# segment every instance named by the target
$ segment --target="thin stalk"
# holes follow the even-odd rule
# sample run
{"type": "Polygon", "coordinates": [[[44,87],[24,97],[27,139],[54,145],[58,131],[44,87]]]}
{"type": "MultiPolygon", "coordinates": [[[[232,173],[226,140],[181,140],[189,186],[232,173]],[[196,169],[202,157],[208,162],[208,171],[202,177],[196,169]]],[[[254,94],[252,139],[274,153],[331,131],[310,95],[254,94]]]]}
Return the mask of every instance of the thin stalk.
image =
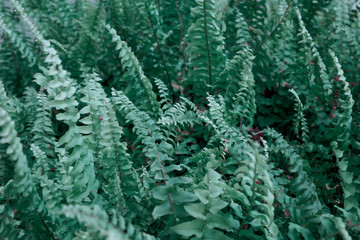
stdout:
{"type": "Polygon", "coordinates": [[[163,54],[161,50],[161,48],[158,39],[153,23],[152,23],[150,14],[148,10],[148,7],[146,6],[147,13],[148,15],[148,19],[152,30],[155,38],[158,50],[160,54],[166,75],[168,80],[169,88],[169,89],[171,92],[173,100],[174,103],[176,98],[172,87],[172,83],[168,70],[163,54]]]}
{"type": "Polygon", "coordinates": [[[211,95],[212,93],[212,74],[211,57],[208,38],[207,26],[206,9],[205,5],[206,1],[206,0],[203,1],[203,5],[204,23],[204,29],[205,35],[206,47],[208,58],[208,66],[209,84],[209,91],[211,95]]]}
{"type": "Polygon", "coordinates": [[[256,50],[255,49],[254,56],[256,56],[256,55],[268,39],[270,39],[272,35],[273,35],[275,31],[281,24],[286,17],[289,11],[292,4],[293,0],[291,0],[288,5],[283,17],[282,18],[279,22],[274,28],[271,33],[267,36],[256,50]]]}

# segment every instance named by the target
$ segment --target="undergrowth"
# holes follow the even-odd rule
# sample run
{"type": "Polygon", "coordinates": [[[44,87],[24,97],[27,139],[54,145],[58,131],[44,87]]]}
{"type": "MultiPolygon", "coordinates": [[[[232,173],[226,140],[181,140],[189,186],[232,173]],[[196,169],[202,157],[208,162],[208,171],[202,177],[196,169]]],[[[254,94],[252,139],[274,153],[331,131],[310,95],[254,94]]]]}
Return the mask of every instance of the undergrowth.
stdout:
{"type": "Polygon", "coordinates": [[[360,117],[359,112],[360,46],[360,14],[358,1],[328,0],[267,0],[249,1],[227,0],[82,0],[1,0],[0,8],[0,239],[278,239],[327,239],[358,239],[360,232],[360,117]]]}

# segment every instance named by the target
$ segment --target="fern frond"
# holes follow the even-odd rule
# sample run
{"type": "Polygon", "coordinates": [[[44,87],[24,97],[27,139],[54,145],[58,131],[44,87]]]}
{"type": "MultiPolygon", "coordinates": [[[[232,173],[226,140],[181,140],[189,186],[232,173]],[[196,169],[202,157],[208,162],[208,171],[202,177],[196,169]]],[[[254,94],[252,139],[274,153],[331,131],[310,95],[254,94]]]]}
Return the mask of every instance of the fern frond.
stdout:
{"type": "MultiPolygon", "coordinates": [[[[321,210],[321,205],[319,200],[318,195],[315,190],[315,186],[311,179],[310,179],[306,170],[309,168],[307,162],[298,155],[293,147],[278,133],[274,130],[270,129],[267,129],[263,131],[265,135],[273,140],[269,145],[269,153],[281,153],[285,157],[284,161],[285,165],[282,165],[282,169],[288,167],[289,174],[291,175],[289,184],[284,184],[283,187],[287,187],[291,193],[295,194],[299,197],[296,199],[291,199],[285,200],[289,197],[284,196],[284,200],[286,201],[290,200],[295,206],[299,206],[301,208],[293,207],[289,207],[289,210],[285,209],[290,215],[292,219],[300,216],[302,217],[297,219],[298,222],[299,220],[302,225],[306,220],[310,218],[321,210]]],[[[282,193],[278,193],[276,194],[283,195],[282,193]]],[[[284,203],[285,207],[288,204],[284,203]]]]}
{"type": "Polygon", "coordinates": [[[190,184],[191,182],[177,178],[172,176],[175,170],[181,171],[182,167],[180,165],[174,164],[171,156],[173,152],[173,148],[171,144],[167,143],[165,138],[156,124],[146,113],[139,111],[129,99],[121,92],[113,90],[113,101],[120,111],[125,113],[127,119],[133,122],[134,126],[134,130],[144,145],[143,151],[143,155],[150,159],[151,163],[149,175],[158,186],[154,187],[151,192],[153,198],[160,202],[153,210],[152,214],[155,219],[168,215],[177,215],[178,211],[177,204],[182,205],[185,203],[194,201],[194,195],[182,189],[181,184],[190,184]]]}
{"type": "Polygon", "coordinates": [[[196,123],[196,121],[194,118],[195,115],[191,112],[187,111],[186,106],[183,102],[180,102],[175,104],[170,108],[165,111],[163,116],[159,119],[159,123],[164,126],[168,126],[172,125],[176,127],[178,126],[182,126],[186,125],[190,126],[196,123]]]}
{"type": "Polygon", "coordinates": [[[163,81],[159,79],[155,79],[154,81],[156,85],[159,90],[159,94],[161,98],[160,105],[162,105],[162,110],[166,110],[167,109],[171,106],[172,102],[169,98],[169,90],[166,86],[163,81]]]}
{"type": "Polygon", "coordinates": [[[28,168],[27,161],[26,157],[23,152],[23,148],[19,138],[17,137],[17,133],[14,127],[15,125],[6,111],[2,108],[0,108],[0,112],[1,118],[0,125],[2,129],[0,134],[1,138],[0,144],[8,144],[6,152],[9,156],[9,159],[15,162],[15,182],[17,187],[16,192],[20,194],[21,192],[24,197],[29,197],[32,193],[36,192],[32,183],[30,169],[28,168]]]}
{"type": "Polygon", "coordinates": [[[61,209],[61,202],[64,197],[61,191],[58,190],[65,188],[55,181],[56,180],[49,179],[50,171],[49,160],[46,156],[44,151],[43,151],[36,145],[32,144],[31,149],[35,157],[36,161],[33,167],[33,175],[36,179],[37,184],[41,187],[42,191],[42,198],[44,202],[47,209],[54,214],[61,209]]]}
{"type": "Polygon", "coordinates": [[[302,17],[300,12],[298,8],[294,8],[299,22],[300,28],[300,33],[299,33],[302,37],[302,41],[299,41],[303,44],[307,45],[309,46],[304,46],[305,60],[305,64],[307,67],[309,73],[311,73],[309,77],[308,77],[310,80],[310,84],[312,84],[314,80],[315,76],[313,75],[314,73],[314,68],[311,66],[313,61],[313,58],[316,58],[320,69],[320,77],[322,81],[323,86],[323,90],[326,94],[326,96],[329,96],[332,92],[332,86],[329,80],[326,67],[320,55],[310,34],[306,28],[303,21],[302,22],[302,17]]]}
{"type": "Polygon", "coordinates": [[[192,13],[196,21],[189,27],[188,32],[184,40],[188,45],[186,50],[189,56],[189,76],[187,76],[185,83],[187,87],[192,88],[192,91],[197,92],[205,92],[209,91],[210,93],[214,91],[213,86],[219,79],[219,74],[224,68],[225,62],[224,47],[224,43],[223,39],[216,16],[218,14],[216,9],[214,0],[202,0],[196,1],[197,5],[195,8],[192,8],[192,13]]]}
{"type": "Polygon", "coordinates": [[[101,111],[102,112],[101,129],[101,138],[100,145],[102,146],[101,155],[101,163],[103,167],[103,174],[107,182],[103,184],[103,189],[109,196],[109,204],[118,204],[119,212],[123,213],[126,212],[131,205],[137,205],[133,202],[136,198],[136,183],[132,171],[132,165],[129,159],[129,154],[126,153],[126,143],[121,141],[122,128],[118,124],[114,109],[108,98],[102,98],[103,103],[101,111]],[[114,194],[116,194],[116,202],[115,198],[114,194]]]}
{"type": "Polygon", "coordinates": [[[235,95],[234,89],[230,89],[230,83],[226,89],[225,100],[228,102],[232,102],[232,109],[231,111],[233,120],[236,124],[240,123],[240,125],[244,124],[247,126],[252,126],[254,121],[254,116],[256,112],[255,95],[254,87],[255,83],[253,74],[252,73],[252,62],[253,58],[251,52],[249,48],[245,48],[235,56],[230,62],[227,68],[228,68],[229,79],[234,83],[239,85],[238,89],[235,95]]]}
{"type": "MultiPolygon", "coordinates": [[[[230,214],[225,211],[225,209],[230,203],[221,199],[220,195],[224,194],[224,190],[226,186],[221,180],[221,175],[212,169],[211,165],[214,160],[210,158],[207,167],[207,172],[202,181],[197,184],[193,187],[194,194],[196,195],[197,201],[194,203],[185,205],[185,210],[194,220],[181,223],[171,228],[176,233],[184,237],[196,236],[197,238],[222,239],[231,239],[226,233],[233,232],[240,228],[240,223],[230,214]],[[217,230],[221,228],[221,231],[217,230]]],[[[213,157],[213,155],[209,155],[209,157],[213,157]]]]}
{"type": "Polygon", "coordinates": [[[16,106],[15,106],[13,101],[8,97],[3,83],[1,79],[0,80],[0,107],[1,107],[9,113],[12,119],[18,119],[19,117],[19,115],[16,110],[16,106]]]}
{"type": "Polygon", "coordinates": [[[80,3],[81,5],[81,9],[80,11],[84,13],[81,20],[81,29],[78,34],[80,34],[76,42],[70,48],[70,53],[72,61],[70,66],[71,66],[75,75],[79,75],[79,72],[77,68],[79,68],[79,64],[85,64],[89,67],[95,67],[97,63],[98,59],[98,54],[102,31],[101,29],[102,25],[101,22],[105,20],[105,11],[103,5],[104,0],[98,0],[93,2],[85,1],[80,3]]]}
{"type": "Polygon", "coordinates": [[[353,181],[354,174],[358,169],[357,165],[354,158],[345,156],[344,155],[348,150],[349,143],[349,138],[351,134],[352,124],[352,117],[354,102],[349,84],[346,80],[345,76],[337,57],[333,51],[329,50],[330,55],[333,59],[337,72],[339,79],[343,85],[343,89],[345,97],[345,100],[339,99],[341,106],[342,111],[338,119],[337,125],[339,126],[334,133],[336,137],[334,141],[331,144],[335,154],[337,160],[337,164],[339,168],[339,173],[342,180],[345,201],[344,206],[345,210],[349,210],[353,208],[357,208],[356,200],[360,193],[360,187],[357,181],[353,181]],[[348,168],[353,165],[356,168],[348,168]]]}
{"type": "Polygon", "coordinates": [[[251,39],[251,36],[249,32],[249,27],[243,15],[239,9],[237,9],[235,10],[236,16],[235,24],[236,32],[236,46],[233,47],[235,53],[237,53],[243,49],[246,48],[249,43],[251,39]]]}
{"type": "Polygon", "coordinates": [[[26,224],[26,220],[33,219],[32,215],[36,213],[41,219],[37,218],[32,221],[35,227],[41,231],[44,225],[39,222],[44,221],[44,217],[52,226],[54,223],[54,219],[43,206],[44,203],[41,200],[39,195],[36,190],[27,159],[23,152],[23,146],[20,142],[20,140],[17,136],[17,133],[14,127],[14,123],[6,111],[0,107],[0,144],[7,144],[6,153],[9,157],[9,159],[13,164],[13,172],[14,176],[13,179],[7,182],[3,190],[8,201],[12,200],[12,204],[7,204],[5,215],[9,207],[21,212],[23,216],[22,221],[26,224]]]}
{"type": "MultiPolygon", "coordinates": [[[[272,181],[268,173],[269,169],[265,156],[259,153],[256,145],[247,150],[249,152],[245,152],[246,160],[241,161],[241,166],[235,171],[236,179],[239,183],[235,184],[234,188],[239,189],[247,195],[250,205],[248,208],[249,213],[248,217],[245,221],[253,227],[254,232],[258,229],[265,233],[266,239],[277,239],[279,230],[275,222],[274,215],[275,215],[273,206],[274,198],[272,181]]],[[[240,232],[240,236],[244,236],[248,233],[244,235],[240,232]]]]}
{"type": "Polygon", "coordinates": [[[38,64],[39,62],[38,58],[31,48],[26,44],[22,41],[21,42],[21,37],[16,33],[11,30],[1,18],[0,19],[0,26],[9,38],[9,39],[18,49],[20,51],[23,58],[27,59],[30,65],[29,64],[30,67],[38,64]]]}
{"type": "Polygon", "coordinates": [[[145,75],[142,69],[138,60],[132,51],[125,42],[121,40],[121,39],[116,33],[115,29],[111,28],[110,25],[106,25],[106,27],[113,37],[112,41],[117,43],[116,50],[120,50],[119,58],[121,58],[122,64],[127,70],[131,74],[137,73],[134,77],[139,79],[145,93],[148,101],[152,109],[154,114],[156,115],[160,113],[160,108],[159,104],[156,99],[156,96],[152,89],[153,89],[152,85],[148,78],[145,75]]]}
{"type": "Polygon", "coordinates": [[[37,94],[37,102],[35,120],[33,123],[33,127],[31,130],[32,135],[32,140],[35,145],[39,147],[49,156],[54,155],[55,138],[55,134],[53,128],[51,118],[51,113],[48,107],[49,103],[46,95],[42,92],[37,94]]]}
{"type": "Polygon", "coordinates": [[[142,239],[151,240],[156,238],[148,234],[143,233],[137,229],[130,223],[120,216],[116,216],[112,219],[110,219],[106,212],[98,206],[96,205],[93,207],[77,205],[64,205],[62,211],[65,216],[72,219],[76,219],[79,223],[85,226],[89,234],[89,237],[99,239],[142,239]]]}
{"type": "Polygon", "coordinates": [[[289,93],[290,91],[295,97],[296,102],[295,107],[296,105],[296,111],[295,128],[295,132],[298,138],[300,138],[299,131],[299,125],[301,124],[302,135],[302,140],[303,142],[307,142],[308,138],[309,130],[307,125],[307,121],[304,115],[304,111],[303,106],[299,97],[295,91],[294,89],[289,89],[289,93]]]}

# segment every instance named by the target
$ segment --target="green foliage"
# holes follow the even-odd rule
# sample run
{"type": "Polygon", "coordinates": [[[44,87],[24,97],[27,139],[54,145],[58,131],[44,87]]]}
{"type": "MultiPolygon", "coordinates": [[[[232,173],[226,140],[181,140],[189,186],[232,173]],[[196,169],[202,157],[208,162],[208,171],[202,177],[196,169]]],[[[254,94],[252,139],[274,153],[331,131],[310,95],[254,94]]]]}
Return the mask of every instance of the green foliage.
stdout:
{"type": "Polygon", "coordinates": [[[300,137],[299,132],[299,127],[301,124],[302,136],[302,140],[303,142],[307,142],[308,138],[309,130],[308,128],[306,119],[303,112],[303,105],[296,92],[292,89],[290,89],[289,92],[291,92],[295,97],[296,102],[295,104],[296,114],[296,118],[294,119],[295,125],[295,132],[298,138],[300,137]]]}
{"type": "Polygon", "coordinates": [[[360,234],[360,127],[359,102],[360,12],[355,1],[267,0],[256,1],[214,0],[88,0],[80,1],[2,0],[0,7],[0,239],[7,239],[253,239],[357,239],[360,234]]]}
{"type": "MultiPolygon", "coordinates": [[[[186,51],[188,55],[188,63],[187,65],[189,73],[189,77],[184,79],[186,87],[192,92],[207,92],[205,91],[213,92],[213,85],[216,85],[219,80],[219,75],[223,68],[225,63],[224,46],[224,41],[220,27],[219,16],[217,16],[219,13],[215,6],[215,0],[198,0],[196,7],[192,8],[191,13],[194,19],[194,23],[189,27],[188,32],[184,40],[187,44],[186,51]],[[197,79],[195,81],[188,82],[192,79],[197,79]]],[[[198,98],[203,95],[195,94],[198,98]]]]}

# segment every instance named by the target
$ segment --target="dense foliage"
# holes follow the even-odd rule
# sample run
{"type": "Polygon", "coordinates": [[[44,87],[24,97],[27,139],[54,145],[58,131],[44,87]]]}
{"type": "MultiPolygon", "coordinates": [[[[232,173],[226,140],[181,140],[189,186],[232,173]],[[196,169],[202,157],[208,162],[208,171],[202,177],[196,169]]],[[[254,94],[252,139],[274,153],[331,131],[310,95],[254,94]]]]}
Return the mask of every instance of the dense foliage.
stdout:
{"type": "Polygon", "coordinates": [[[353,0],[250,0],[41,0],[0,0],[0,239],[292,239],[357,239],[360,234],[360,115],[359,111],[360,47],[360,2],[353,0]]]}

